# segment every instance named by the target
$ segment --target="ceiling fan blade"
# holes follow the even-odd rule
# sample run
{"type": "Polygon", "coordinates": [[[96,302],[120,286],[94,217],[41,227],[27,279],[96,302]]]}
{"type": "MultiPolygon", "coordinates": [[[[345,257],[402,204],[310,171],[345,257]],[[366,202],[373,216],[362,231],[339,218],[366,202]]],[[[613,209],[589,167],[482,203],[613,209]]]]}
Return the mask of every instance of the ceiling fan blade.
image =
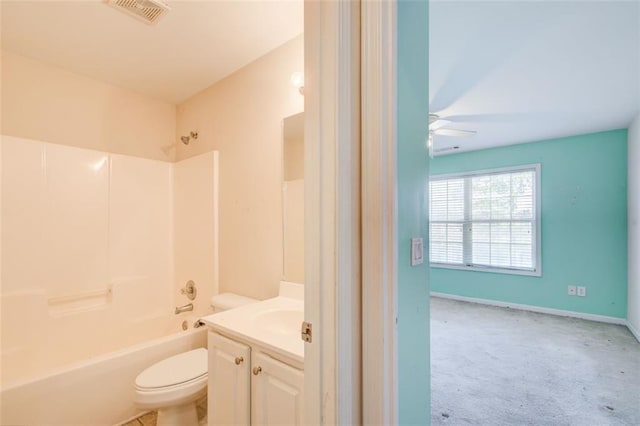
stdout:
{"type": "Polygon", "coordinates": [[[461,137],[472,136],[476,134],[478,132],[469,130],[447,129],[442,128],[435,131],[434,130],[434,134],[444,136],[452,136],[461,137]]]}
{"type": "Polygon", "coordinates": [[[431,131],[435,131],[439,129],[452,123],[452,122],[448,120],[439,119],[429,124],[429,130],[431,131]]]}

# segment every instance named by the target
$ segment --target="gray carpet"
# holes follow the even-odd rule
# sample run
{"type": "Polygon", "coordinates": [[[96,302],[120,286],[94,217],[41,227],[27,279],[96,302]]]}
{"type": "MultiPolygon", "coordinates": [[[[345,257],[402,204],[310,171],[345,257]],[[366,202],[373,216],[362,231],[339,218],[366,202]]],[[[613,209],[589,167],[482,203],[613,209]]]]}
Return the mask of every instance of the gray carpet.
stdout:
{"type": "Polygon", "coordinates": [[[640,345],[626,327],[581,320],[435,298],[431,298],[431,365],[432,387],[432,425],[574,425],[579,426],[640,425],[640,345]]]}

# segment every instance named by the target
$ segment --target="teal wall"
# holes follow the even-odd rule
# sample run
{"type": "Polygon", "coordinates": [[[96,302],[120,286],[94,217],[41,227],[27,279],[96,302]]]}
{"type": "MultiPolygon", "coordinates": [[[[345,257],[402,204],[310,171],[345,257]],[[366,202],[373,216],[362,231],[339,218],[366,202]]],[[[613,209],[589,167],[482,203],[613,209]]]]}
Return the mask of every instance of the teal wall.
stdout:
{"type": "Polygon", "coordinates": [[[428,155],[425,145],[427,133],[428,101],[428,1],[400,0],[397,5],[398,55],[397,59],[398,87],[397,129],[398,229],[398,269],[397,273],[398,315],[398,355],[399,421],[401,425],[428,425],[430,421],[430,371],[428,262],[415,267],[410,267],[410,241],[412,237],[423,237],[425,244],[428,240],[428,227],[424,218],[428,214],[425,188],[428,183],[428,155]]]}
{"type": "Polygon", "coordinates": [[[542,243],[542,277],[536,277],[434,268],[430,269],[431,291],[471,297],[622,318],[626,318],[627,290],[627,130],[611,131],[437,157],[431,161],[430,174],[434,175],[536,163],[541,163],[542,243]],[[587,286],[587,297],[569,296],[566,289],[569,284],[587,286]]]}

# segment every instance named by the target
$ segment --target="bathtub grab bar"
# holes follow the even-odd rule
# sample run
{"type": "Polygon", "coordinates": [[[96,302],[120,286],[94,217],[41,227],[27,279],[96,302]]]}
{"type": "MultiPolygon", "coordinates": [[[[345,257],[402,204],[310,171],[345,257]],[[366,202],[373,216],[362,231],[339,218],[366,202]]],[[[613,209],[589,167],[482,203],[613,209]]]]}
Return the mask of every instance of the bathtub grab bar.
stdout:
{"type": "Polygon", "coordinates": [[[98,290],[75,294],[62,296],[52,297],[47,299],[49,305],[54,305],[65,304],[75,302],[80,300],[96,298],[101,297],[107,297],[111,295],[112,291],[111,285],[105,289],[98,290]]]}

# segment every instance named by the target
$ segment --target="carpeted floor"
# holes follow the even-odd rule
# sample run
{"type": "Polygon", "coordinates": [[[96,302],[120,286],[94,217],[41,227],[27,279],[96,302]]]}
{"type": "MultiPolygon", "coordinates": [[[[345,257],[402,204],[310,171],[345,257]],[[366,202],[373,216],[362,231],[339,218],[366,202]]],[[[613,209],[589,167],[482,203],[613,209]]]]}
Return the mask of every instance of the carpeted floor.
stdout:
{"type": "Polygon", "coordinates": [[[624,326],[614,325],[435,298],[431,298],[431,349],[432,425],[573,425],[577,426],[640,425],[640,344],[624,326]]]}

